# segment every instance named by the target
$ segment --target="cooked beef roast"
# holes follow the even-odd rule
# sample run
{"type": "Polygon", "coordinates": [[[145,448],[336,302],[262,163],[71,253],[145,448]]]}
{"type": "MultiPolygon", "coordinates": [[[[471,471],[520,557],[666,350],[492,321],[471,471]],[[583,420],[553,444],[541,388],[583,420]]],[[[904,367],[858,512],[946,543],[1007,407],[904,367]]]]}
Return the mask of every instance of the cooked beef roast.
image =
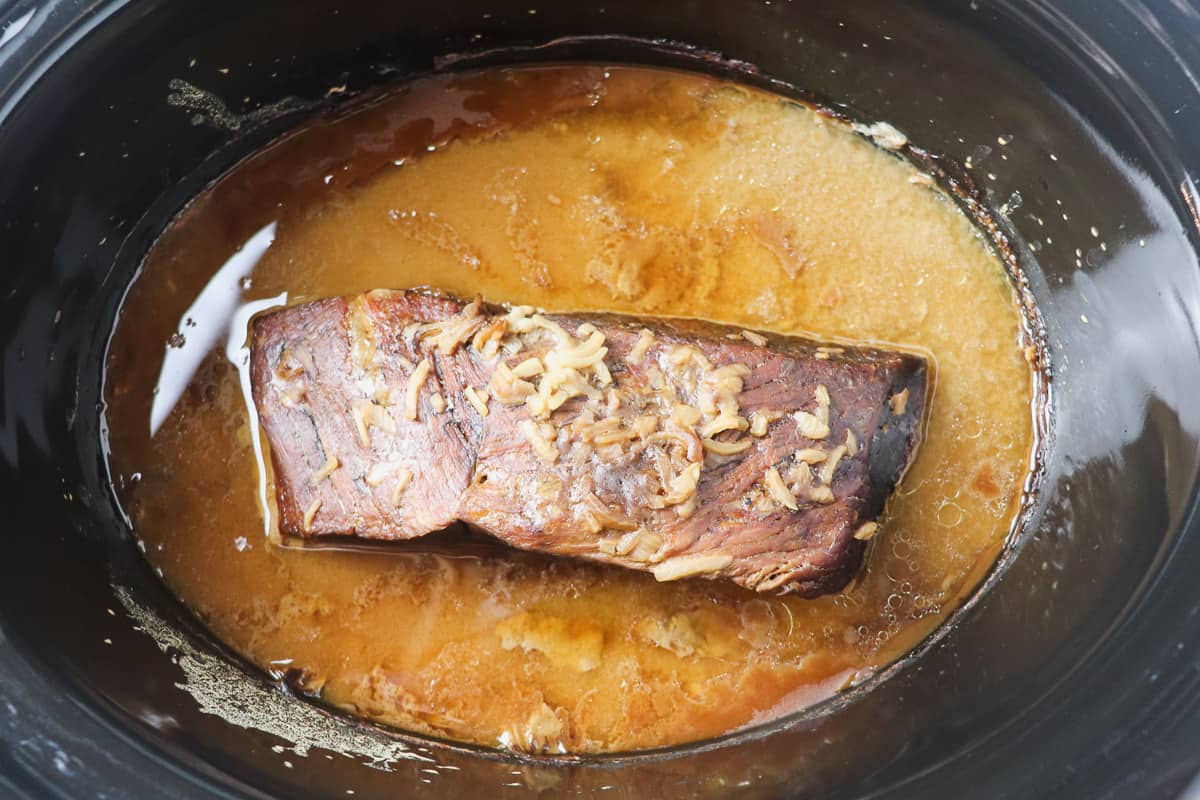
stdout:
{"type": "Polygon", "coordinates": [[[927,363],[917,355],[750,331],[694,320],[598,315],[550,315],[528,307],[504,308],[418,289],[327,299],[262,315],[253,322],[251,371],[254,397],[270,448],[281,534],[304,537],[352,536],[384,540],[412,539],[462,521],[519,548],[580,557],[652,572],[660,581],[695,576],[726,579],[755,591],[814,596],[842,589],[858,568],[880,512],[919,444],[926,393],[927,363]]]}

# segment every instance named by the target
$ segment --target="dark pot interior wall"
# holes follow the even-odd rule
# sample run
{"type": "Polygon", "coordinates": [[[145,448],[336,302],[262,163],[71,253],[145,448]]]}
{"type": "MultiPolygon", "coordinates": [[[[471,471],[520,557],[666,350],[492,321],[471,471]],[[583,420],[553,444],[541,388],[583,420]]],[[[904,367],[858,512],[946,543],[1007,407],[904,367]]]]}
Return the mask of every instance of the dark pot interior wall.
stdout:
{"type": "MultiPolygon", "coordinates": [[[[557,795],[702,796],[799,794],[834,798],[893,792],[896,796],[1175,796],[1198,768],[1200,635],[1194,579],[1200,543],[1189,529],[1200,427],[1196,230],[1191,179],[1200,162],[1200,94],[1185,65],[1200,71],[1200,15],[1184,3],[971,3],[809,2],[320,4],[150,2],[39,6],[0,51],[0,336],[4,354],[0,404],[0,464],[6,546],[0,574],[0,788],[36,796],[188,797],[205,791],[278,796],[494,796],[505,783],[557,795]],[[1038,522],[1008,570],[952,634],[904,672],[819,719],[794,720],[771,733],[647,759],[569,766],[521,765],[419,743],[386,771],[362,766],[367,757],[275,751],[289,741],[200,712],[193,696],[177,689],[180,657],[193,666],[220,649],[156,581],[133,547],[105,483],[101,446],[100,369],[105,340],[123,289],[155,234],[186,199],[237,159],[296,122],[346,97],[326,90],[345,83],[350,94],[446,63],[442,55],[603,34],[668,38],[758,66],[758,75],[705,55],[597,39],[486,57],[473,63],[562,58],[660,63],[781,79],[863,121],[889,120],[925,149],[970,164],[971,174],[1016,233],[1050,336],[1056,430],[1038,522]],[[112,585],[185,632],[179,647],[165,652],[131,623],[112,585]],[[222,128],[167,100],[174,77],[214,94],[238,120],[222,128]],[[297,99],[269,118],[252,112],[290,97],[297,99]]],[[[13,4],[0,15],[21,20],[32,6],[13,4]]]]}

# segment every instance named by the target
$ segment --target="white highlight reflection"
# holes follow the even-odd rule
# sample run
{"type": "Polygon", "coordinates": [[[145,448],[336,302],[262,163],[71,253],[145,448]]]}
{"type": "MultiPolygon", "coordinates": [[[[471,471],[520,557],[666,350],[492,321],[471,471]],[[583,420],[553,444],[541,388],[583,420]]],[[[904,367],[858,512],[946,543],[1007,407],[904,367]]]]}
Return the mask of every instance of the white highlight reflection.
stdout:
{"type": "Polygon", "coordinates": [[[6,25],[0,35],[0,46],[1,48],[23,31],[32,19],[37,9],[31,9],[20,17],[16,18],[6,25]]]}
{"type": "Polygon", "coordinates": [[[277,223],[271,222],[255,233],[213,276],[181,319],[178,331],[185,341],[181,347],[168,347],[157,383],[151,410],[150,435],[154,436],[181,397],[205,357],[227,332],[229,323],[237,310],[241,299],[241,280],[250,273],[274,240],[277,223]]]}
{"type": "Polygon", "coordinates": [[[247,340],[250,319],[257,313],[286,304],[289,296],[286,291],[274,297],[248,302],[237,308],[230,322],[226,348],[226,357],[238,370],[241,389],[245,403],[258,476],[258,496],[264,524],[264,534],[273,542],[280,538],[275,530],[272,496],[264,455],[259,418],[253,398],[250,370],[250,351],[247,340]]]}

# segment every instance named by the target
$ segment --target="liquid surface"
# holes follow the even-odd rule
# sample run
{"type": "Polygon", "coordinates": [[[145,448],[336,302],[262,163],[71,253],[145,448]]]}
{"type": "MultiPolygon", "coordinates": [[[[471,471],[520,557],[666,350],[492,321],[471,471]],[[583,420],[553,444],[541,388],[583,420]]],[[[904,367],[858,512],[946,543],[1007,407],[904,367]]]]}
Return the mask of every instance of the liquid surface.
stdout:
{"type": "Polygon", "coordinates": [[[194,202],[157,243],[126,301],[109,355],[108,392],[112,471],[147,556],[173,590],[223,639],[247,658],[329,703],[402,728],[528,751],[615,751],[666,745],[709,737],[803,707],[866,677],[909,649],[948,615],[995,559],[1017,513],[1033,450],[1031,370],[1023,357],[1022,321],[1002,265],[958,207],[911,166],[804,106],[707,78],[653,70],[567,66],[427,79],[339,118],[315,122],[240,165],[194,202]],[[759,596],[703,579],[668,583],[622,569],[458,543],[454,532],[389,551],[297,550],[270,545],[264,536],[252,431],[235,362],[248,313],[275,303],[417,285],[550,309],[697,316],[742,326],[891,343],[932,353],[937,375],[925,444],[890,504],[861,577],[842,593],[814,600],[759,596]]]}

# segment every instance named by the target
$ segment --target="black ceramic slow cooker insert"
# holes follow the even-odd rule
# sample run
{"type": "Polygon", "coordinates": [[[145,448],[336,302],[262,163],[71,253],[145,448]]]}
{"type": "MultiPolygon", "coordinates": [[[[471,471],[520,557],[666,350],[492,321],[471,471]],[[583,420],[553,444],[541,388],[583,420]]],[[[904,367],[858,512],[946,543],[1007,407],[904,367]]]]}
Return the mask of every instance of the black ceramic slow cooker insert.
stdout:
{"type": "Polygon", "coordinates": [[[1200,7],[1188,0],[961,0],[941,2],[734,0],[444,3],[0,0],[0,536],[0,796],[20,798],[333,797],[940,797],[1169,798],[1200,795],[1200,654],[1200,524],[1195,520],[1200,410],[1200,193],[1200,7]],[[952,174],[971,178],[1012,243],[1046,326],[1051,385],[1045,485],[1033,514],[978,598],[945,635],[870,687],[819,709],[711,742],[632,756],[520,761],[489,750],[401,736],[331,714],[283,692],[222,647],[167,592],[138,552],[107,484],[101,386],[104,349],[123,293],[153,239],[192,196],[233,164],[284,131],[361,93],[435,71],[534,61],[640,63],[704,71],[811,99],[857,121],[888,120],[952,174]],[[177,96],[180,79],[211,93],[238,124],[213,125],[177,96]]]}

